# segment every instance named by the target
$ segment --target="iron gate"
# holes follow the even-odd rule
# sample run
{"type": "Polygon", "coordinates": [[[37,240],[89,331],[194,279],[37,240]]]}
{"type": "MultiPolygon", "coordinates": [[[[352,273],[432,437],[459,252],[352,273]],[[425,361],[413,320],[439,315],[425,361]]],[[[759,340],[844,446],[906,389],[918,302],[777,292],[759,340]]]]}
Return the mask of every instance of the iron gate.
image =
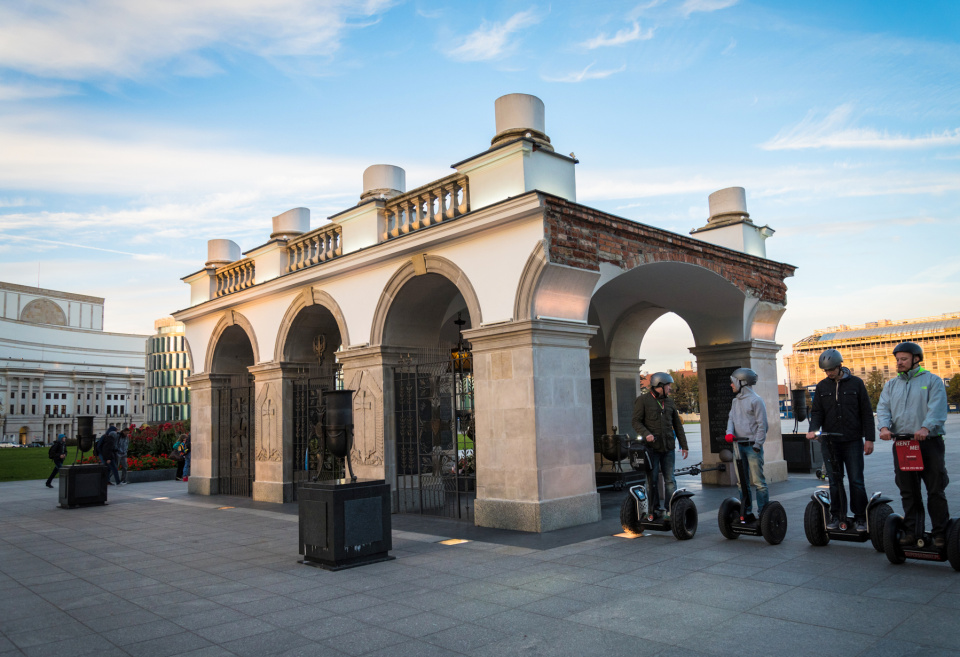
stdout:
{"type": "Polygon", "coordinates": [[[305,365],[299,370],[293,383],[294,403],[294,430],[292,450],[293,456],[293,475],[294,499],[297,499],[297,489],[301,483],[319,480],[344,478],[344,459],[320,453],[320,442],[316,430],[322,423],[325,413],[324,392],[337,389],[338,370],[335,364],[322,366],[316,365],[305,365]]]}
{"type": "Polygon", "coordinates": [[[253,415],[254,386],[252,377],[247,374],[231,375],[228,386],[216,389],[218,417],[218,493],[248,497],[252,495],[254,430],[253,415]]]}
{"type": "Polygon", "coordinates": [[[398,513],[414,513],[472,520],[476,486],[473,375],[471,353],[462,344],[451,349],[423,350],[402,360],[395,370],[395,410],[397,473],[396,497],[398,513]]]}

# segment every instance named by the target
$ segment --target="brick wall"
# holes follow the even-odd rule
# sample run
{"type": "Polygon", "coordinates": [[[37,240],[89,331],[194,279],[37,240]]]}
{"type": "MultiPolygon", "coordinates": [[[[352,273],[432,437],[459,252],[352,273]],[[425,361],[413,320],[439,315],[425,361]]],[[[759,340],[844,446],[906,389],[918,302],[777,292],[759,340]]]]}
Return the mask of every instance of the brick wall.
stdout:
{"type": "Polygon", "coordinates": [[[552,196],[542,194],[545,210],[545,238],[550,262],[595,271],[601,262],[610,263],[626,271],[641,265],[657,262],[679,262],[697,265],[719,274],[742,290],[771,303],[786,304],[786,278],[794,274],[794,266],[749,255],[618,217],[552,196]]]}

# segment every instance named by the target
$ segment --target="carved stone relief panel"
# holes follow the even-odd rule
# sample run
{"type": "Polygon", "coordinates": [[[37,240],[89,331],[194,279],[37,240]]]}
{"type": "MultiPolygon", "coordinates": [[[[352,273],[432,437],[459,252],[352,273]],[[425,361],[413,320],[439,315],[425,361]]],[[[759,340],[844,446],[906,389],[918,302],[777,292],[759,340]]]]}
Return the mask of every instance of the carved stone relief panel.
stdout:
{"type": "Polygon", "coordinates": [[[282,437],[280,433],[280,386],[271,382],[264,382],[256,401],[256,438],[257,444],[255,456],[257,461],[265,461],[282,462],[282,437]]]}

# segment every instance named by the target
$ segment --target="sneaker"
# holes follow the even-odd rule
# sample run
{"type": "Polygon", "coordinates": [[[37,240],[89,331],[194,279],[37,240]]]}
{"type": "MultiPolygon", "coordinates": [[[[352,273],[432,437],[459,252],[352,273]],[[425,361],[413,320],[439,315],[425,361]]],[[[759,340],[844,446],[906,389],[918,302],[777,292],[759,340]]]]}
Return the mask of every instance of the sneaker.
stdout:
{"type": "Polygon", "coordinates": [[[861,519],[855,519],[854,524],[855,530],[860,533],[866,533],[868,530],[865,520],[861,519]]]}
{"type": "Polygon", "coordinates": [[[108,481],[108,486],[113,486],[116,485],[112,482],[108,481]]]}
{"type": "Polygon", "coordinates": [[[179,481],[183,481],[183,478],[181,477],[176,477],[176,480],[179,481]]]}
{"type": "Polygon", "coordinates": [[[186,482],[188,481],[188,477],[186,476],[185,475],[182,479],[182,481],[186,482]]]}
{"type": "Polygon", "coordinates": [[[49,488],[53,488],[53,486],[49,481],[44,485],[49,488]]]}
{"type": "Polygon", "coordinates": [[[933,543],[934,547],[938,549],[942,549],[945,547],[946,543],[945,537],[941,535],[933,536],[933,543]]]}
{"type": "Polygon", "coordinates": [[[916,539],[914,535],[907,533],[902,533],[899,542],[901,547],[912,547],[916,545],[916,539]]]}
{"type": "Polygon", "coordinates": [[[832,516],[826,526],[826,530],[838,530],[840,526],[840,520],[836,516],[832,516]]]}

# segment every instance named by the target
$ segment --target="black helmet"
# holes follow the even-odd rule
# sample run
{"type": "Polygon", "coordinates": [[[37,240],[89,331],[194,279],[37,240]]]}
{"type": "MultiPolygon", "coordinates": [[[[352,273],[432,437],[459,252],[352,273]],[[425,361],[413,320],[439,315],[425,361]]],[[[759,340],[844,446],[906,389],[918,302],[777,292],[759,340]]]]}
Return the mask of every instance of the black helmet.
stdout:
{"type": "Polygon", "coordinates": [[[819,367],[823,370],[831,370],[840,366],[843,361],[842,356],[838,350],[832,348],[824,351],[819,358],[819,367]]]}
{"type": "Polygon", "coordinates": [[[923,359],[923,351],[919,344],[907,341],[909,342],[900,342],[893,350],[893,354],[895,355],[899,352],[907,352],[920,357],[921,362],[923,359]]]}
{"type": "Polygon", "coordinates": [[[744,385],[751,386],[756,384],[759,379],[758,375],[754,370],[747,368],[740,368],[731,373],[731,382],[738,382],[741,389],[744,385]]]}
{"type": "Polygon", "coordinates": [[[674,384],[674,379],[670,374],[662,372],[657,372],[652,375],[650,379],[650,388],[658,388],[666,384],[674,384]]]}

